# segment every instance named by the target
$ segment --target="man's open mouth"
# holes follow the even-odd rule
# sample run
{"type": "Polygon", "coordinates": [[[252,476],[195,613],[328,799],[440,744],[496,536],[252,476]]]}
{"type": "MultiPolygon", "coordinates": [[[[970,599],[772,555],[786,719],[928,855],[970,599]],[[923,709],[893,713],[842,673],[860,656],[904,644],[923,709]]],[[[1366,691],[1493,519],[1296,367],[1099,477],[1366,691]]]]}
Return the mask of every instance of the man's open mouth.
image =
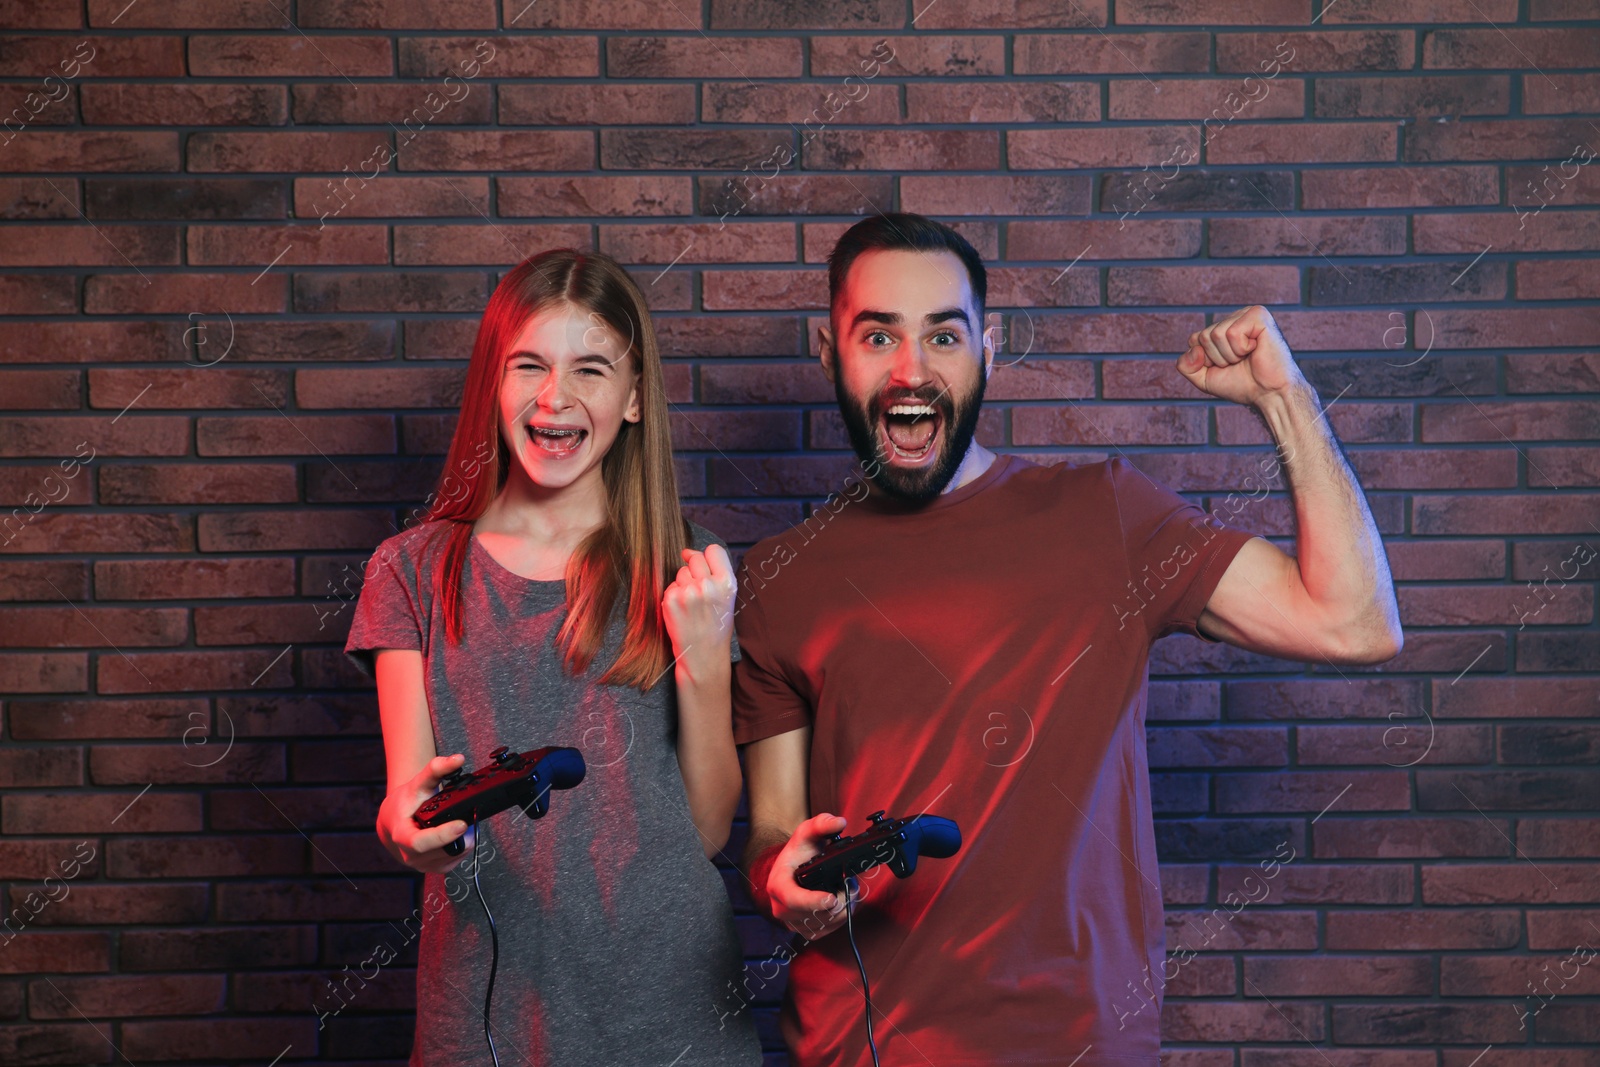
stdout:
{"type": "Polygon", "coordinates": [[[555,458],[563,458],[576,453],[588,431],[578,428],[560,428],[538,427],[529,425],[527,428],[530,439],[540,451],[555,458]]]}
{"type": "Polygon", "coordinates": [[[930,405],[918,403],[897,403],[888,407],[880,419],[883,435],[889,446],[893,457],[911,462],[917,462],[929,456],[935,449],[943,419],[937,409],[930,405]]]}

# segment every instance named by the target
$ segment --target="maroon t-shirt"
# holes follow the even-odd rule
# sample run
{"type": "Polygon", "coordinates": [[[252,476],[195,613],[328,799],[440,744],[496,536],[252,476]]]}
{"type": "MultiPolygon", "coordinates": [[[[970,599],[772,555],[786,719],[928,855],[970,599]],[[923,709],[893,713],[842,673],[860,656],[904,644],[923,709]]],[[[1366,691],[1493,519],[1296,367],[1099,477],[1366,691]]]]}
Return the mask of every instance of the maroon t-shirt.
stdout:
{"type": "MultiPolygon", "coordinates": [[[[875,1037],[884,1063],[958,1066],[1003,1063],[1089,1067],[1158,1067],[1160,1004],[1133,1013],[1146,982],[1160,992],[1165,945],[1144,735],[1149,647],[1156,638],[1179,630],[1203,638],[1194,625],[1230,561],[1252,534],[1225,526],[1120,458],[1079,466],[1036,466],[1018,457],[1000,455],[981,476],[921,507],[909,507],[855,481],[803,524],[753,546],[740,565],[736,626],[743,655],[734,672],[735,738],[742,744],[810,725],[809,810],[846,816],[853,834],[880,808],[897,817],[926,812],[956,820],[964,842],[954,858],[923,860],[905,881],[880,866],[866,876],[854,928],[873,994],[875,1037]]],[[[793,960],[780,1024],[798,1067],[870,1065],[859,976],[843,928],[802,948],[793,960]]]]}

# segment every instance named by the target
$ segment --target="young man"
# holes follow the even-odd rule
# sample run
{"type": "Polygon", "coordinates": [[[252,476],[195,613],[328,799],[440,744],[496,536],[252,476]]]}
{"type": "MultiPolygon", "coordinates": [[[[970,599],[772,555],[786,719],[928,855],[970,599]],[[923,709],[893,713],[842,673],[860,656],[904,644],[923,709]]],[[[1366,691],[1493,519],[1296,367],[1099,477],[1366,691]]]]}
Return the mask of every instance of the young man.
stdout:
{"type": "Polygon", "coordinates": [[[946,226],[915,215],[891,213],[852,226],[830,256],[830,322],[819,331],[821,359],[867,477],[798,527],[754,545],[740,567],[734,735],[745,751],[751,825],[746,871],[759,907],[807,940],[792,961],[781,1023],[795,1066],[871,1064],[860,976],[846,934],[844,897],[798,887],[793,873],[834,832],[859,833],[869,813],[944,815],[959,824],[964,844],[951,859],[927,859],[904,881],[880,867],[864,876],[853,925],[870,988],[877,1048],[886,1064],[1158,1067],[1160,989],[1169,978],[1144,740],[1148,650],[1157,637],[1180,631],[1285,658],[1342,664],[1379,663],[1397,654],[1403,641],[1384,551],[1364,498],[1286,345],[1263,307],[1245,308],[1192,335],[1176,369],[1207,394],[1256,408],[1280,447],[1299,522],[1297,559],[1243,530],[1226,528],[1116,455],[1100,464],[1041,466],[992,453],[972,440],[994,349],[984,330],[985,268],[969,244],[946,226]]]}

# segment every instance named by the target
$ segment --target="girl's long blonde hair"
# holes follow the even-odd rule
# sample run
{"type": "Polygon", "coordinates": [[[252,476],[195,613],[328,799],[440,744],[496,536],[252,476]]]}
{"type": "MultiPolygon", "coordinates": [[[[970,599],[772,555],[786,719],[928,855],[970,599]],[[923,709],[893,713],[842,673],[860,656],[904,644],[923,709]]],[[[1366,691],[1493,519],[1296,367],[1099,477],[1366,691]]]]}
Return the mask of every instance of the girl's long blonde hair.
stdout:
{"type": "Polygon", "coordinates": [[[434,575],[434,592],[444,610],[447,640],[459,644],[462,632],[462,572],[474,525],[505,484],[513,455],[498,429],[498,403],[506,352],[531,316],[564,303],[578,308],[628,342],[628,359],[638,376],[641,420],[625,422],[602,461],[608,520],[580,543],[568,562],[564,578],[567,615],[555,638],[567,670],[575,676],[585,671],[603,645],[607,623],[619,598],[626,602],[626,625],[621,650],[598,682],[650,688],[672,663],[671,645],[660,610],[660,599],[689,542],[689,528],[681,513],[673,459],[668,411],[656,338],[643,295],[625,269],[602,253],[559,248],[537,253],[508,272],[492,294],[480,323],[466,376],[459,415],[438,492],[423,521],[443,520],[444,556],[434,575]],[[442,492],[446,479],[460,479],[454,493],[442,492]]]}

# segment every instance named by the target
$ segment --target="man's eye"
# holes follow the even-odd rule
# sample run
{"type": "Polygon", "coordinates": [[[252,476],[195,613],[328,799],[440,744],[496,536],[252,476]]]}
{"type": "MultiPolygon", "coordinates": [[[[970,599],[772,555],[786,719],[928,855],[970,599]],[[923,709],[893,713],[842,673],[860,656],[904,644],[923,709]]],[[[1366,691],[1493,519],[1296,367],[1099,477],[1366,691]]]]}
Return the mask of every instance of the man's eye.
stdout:
{"type": "Polygon", "coordinates": [[[957,343],[957,337],[953,332],[945,331],[935,335],[935,338],[946,338],[952,344],[957,343]]]}
{"type": "Polygon", "coordinates": [[[598,376],[604,376],[603,372],[600,369],[592,367],[586,367],[578,369],[580,373],[598,376]]]}
{"type": "Polygon", "coordinates": [[[881,331],[875,331],[866,336],[869,344],[877,344],[882,343],[879,339],[881,338],[887,341],[888,335],[881,331]]]}

